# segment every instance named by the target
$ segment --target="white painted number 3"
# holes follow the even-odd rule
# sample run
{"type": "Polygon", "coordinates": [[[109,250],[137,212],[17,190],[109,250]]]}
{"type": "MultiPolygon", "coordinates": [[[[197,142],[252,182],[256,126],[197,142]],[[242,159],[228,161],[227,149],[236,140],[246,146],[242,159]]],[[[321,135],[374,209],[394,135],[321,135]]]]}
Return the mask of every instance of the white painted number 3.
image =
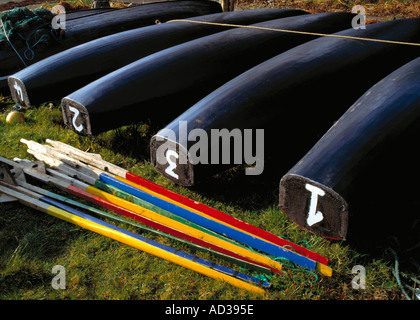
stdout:
{"type": "Polygon", "coordinates": [[[169,165],[165,170],[166,173],[171,176],[177,179],[180,177],[174,172],[174,170],[176,167],[176,162],[172,161],[171,156],[175,157],[177,160],[179,156],[175,151],[171,150],[168,150],[166,154],[166,159],[169,165]]]}
{"type": "Polygon", "coordinates": [[[305,187],[307,190],[311,192],[311,200],[309,208],[308,216],[307,221],[308,225],[311,226],[323,220],[323,215],[321,211],[317,211],[318,197],[319,196],[324,196],[325,192],[321,189],[317,187],[313,186],[309,184],[306,184],[305,187]]]}

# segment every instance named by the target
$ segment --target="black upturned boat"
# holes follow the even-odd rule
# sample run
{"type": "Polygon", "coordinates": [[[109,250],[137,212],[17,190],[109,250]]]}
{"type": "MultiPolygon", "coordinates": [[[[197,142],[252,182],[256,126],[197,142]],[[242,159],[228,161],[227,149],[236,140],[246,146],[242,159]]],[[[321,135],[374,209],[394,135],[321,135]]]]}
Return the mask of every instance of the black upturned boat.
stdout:
{"type": "MultiPolygon", "coordinates": [[[[123,31],[150,25],[156,24],[157,21],[164,22],[174,19],[183,18],[222,12],[220,4],[214,1],[204,0],[179,0],[153,3],[135,6],[112,10],[100,11],[100,13],[91,15],[84,14],[76,18],[66,20],[64,33],[64,37],[56,44],[52,39],[47,49],[42,47],[38,49],[39,46],[31,49],[34,51],[32,59],[28,60],[24,58],[25,66],[11,46],[9,46],[0,51],[0,93],[8,93],[6,77],[22,69],[27,66],[56,53],[97,38],[123,31]]],[[[15,43],[16,50],[22,55],[26,45],[22,42],[23,44],[15,43]]]]}
{"type": "MultiPolygon", "coordinates": [[[[367,206],[370,200],[390,204],[388,210],[401,210],[401,205],[397,195],[402,192],[409,193],[419,175],[415,169],[418,163],[413,163],[413,145],[417,139],[420,126],[420,58],[416,58],[390,74],[369,89],[355,102],[293,168],[280,181],[280,206],[290,218],[303,227],[321,236],[345,240],[351,218],[349,211],[351,204],[349,199],[367,206]],[[367,202],[365,194],[370,198],[367,202]]],[[[407,218],[406,213],[395,219],[384,211],[375,213],[373,209],[368,215],[377,215],[375,224],[379,229],[380,221],[387,221],[395,227],[398,220],[407,218]]],[[[369,224],[365,214],[357,223],[369,224]]],[[[365,228],[372,229],[376,228],[371,225],[365,228]]],[[[415,196],[411,201],[416,201],[415,196]]]]}
{"type": "MultiPolygon", "coordinates": [[[[83,135],[94,135],[123,125],[149,119],[157,119],[161,122],[169,121],[216,88],[249,68],[275,55],[299,44],[308,41],[315,37],[295,34],[245,28],[236,28],[187,42],[155,53],[125,66],[95,81],[63,98],[62,107],[65,122],[74,131],[83,135]]],[[[354,15],[349,13],[328,13],[324,14],[296,16],[266,21],[251,26],[332,32],[348,28],[354,15]]]]}
{"type": "MultiPolygon", "coordinates": [[[[234,151],[234,144],[228,140],[221,144],[219,137],[212,139],[211,131],[224,129],[228,131],[240,130],[239,134],[245,134],[244,129],[264,129],[264,143],[253,146],[252,150],[256,150],[257,155],[254,160],[256,168],[246,168],[246,174],[260,174],[265,162],[275,163],[279,178],[291,168],[348,108],[370,87],[389,73],[419,55],[419,48],[415,46],[381,42],[330,37],[321,37],[289,50],[250,69],[217,89],[174,120],[151,139],[151,160],[156,169],[169,179],[181,185],[194,185],[202,179],[224,168],[235,166],[232,160],[223,166],[222,150],[234,151]],[[195,155],[190,153],[192,147],[201,136],[207,137],[208,141],[205,148],[194,148],[195,155]],[[208,155],[208,163],[193,159],[199,152],[201,157],[203,152],[208,155]],[[263,148],[263,159],[258,159],[257,148],[263,148]],[[201,135],[191,137],[190,132],[194,130],[201,135]],[[179,140],[181,134],[189,140],[179,140]],[[175,137],[168,136],[168,132],[173,133],[175,137]],[[180,129],[181,123],[186,130],[180,129]],[[215,157],[211,152],[220,154],[215,157]]],[[[336,33],[337,36],[348,36],[397,41],[419,42],[420,34],[420,18],[398,20],[368,25],[363,29],[351,29],[336,33]]],[[[234,162],[252,165],[249,160],[243,158],[234,162]]]]}

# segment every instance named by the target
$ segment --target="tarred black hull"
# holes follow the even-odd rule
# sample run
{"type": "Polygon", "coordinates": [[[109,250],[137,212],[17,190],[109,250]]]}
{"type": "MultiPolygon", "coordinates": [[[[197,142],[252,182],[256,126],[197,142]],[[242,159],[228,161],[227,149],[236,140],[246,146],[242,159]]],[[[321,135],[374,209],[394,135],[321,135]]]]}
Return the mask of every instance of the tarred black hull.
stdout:
{"type": "MultiPolygon", "coordinates": [[[[287,214],[301,226],[321,236],[338,239],[345,239],[352,222],[354,231],[358,224],[362,224],[373,233],[382,228],[394,229],[401,219],[409,221],[410,213],[400,209],[405,207],[404,201],[416,203],[415,197],[410,201],[406,195],[416,196],[412,189],[420,171],[416,169],[418,159],[412,146],[418,138],[420,127],[420,58],[417,58],[387,76],[371,88],[354,103],[312,148],[280,181],[280,205],[287,214]],[[315,203],[310,204],[313,194],[308,186],[317,187],[315,203]],[[315,223],[311,222],[314,211],[318,216],[315,223]],[[376,205],[372,211],[371,202],[376,205]]],[[[361,233],[352,237],[364,237],[361,233]]]]}
{"type": "MultiPolygon", "coordinates": [[[[94,135],[124,125],[154,118],[162,123],[174,118],[207,94],[247,69],[275,55],[299,44],[308,41],[314,37],[271,31],[242,28],[236,28],[204,37],[175,46],[140,59],[109,74],[66,96],[62,101],[63,113],[66,124],[77,133],[84,135],[94,135]]],[[[350,25],[353,15],[349,13],[328,14],[295,16],[267,21],[254,25],[278,28],[324,31],[342,30],[350,25]]]]}
{"type": "MultiPolygon", "coordinates": [[[[188,141],[186,145],[180,141],[165,138],[165,131],[174,132],[179,137],[179,124],[184,120],[188,125],[187,135],[194,129],[204,130],[209,136],[212,129],[242,130],[249,129],[263,129],[265,142],[264,151],[265,160],[275,164],[279,178],[287,172],[316,142],[343,113],[370,87],[389,73],[420,54],[418,47],[412,46],[328,37],[324,37],[303,44],[262,63],[228,82],[204,98],[165,127],[151,140],[151,156],[152,162],[158,171],[167,178],[181,185],[194,185],[204,178],[220,169],[234,166],[233,162],[225,166],[188,162],[183,164],[175,161],[171,164],[163,158],[158,159],[156,153],[159,148],[162,154],[168,154],[161,147],[164,143],[168,149],[178,154],[178,159],[189,159],[188,153],[195,141],[188,141]],[[168,175],[167,170],[170,164],[178,178],[168,175]]],[[[351,36],[400,41],[419,42],[420,19],[406,19],[368,25],[366,29],[356,30],[350,29],[336,34],[351,36]]],[[[212,151],[210,142],[208,154],[212,151]]]]}
{"type": "MultiPolygon", "coordinates": [[[[102,11],[94,15],[88,15],[84,14],[76,18],[66,20],[65,37],[60,43],[51,46],[46,50],[35,50],[34,58],[30,61],[25,59],[26,65],[30,65],[56,53],[97,38],[123,31],[155,24],[156,21],[165,22],[172,19],[183,18],[208,14],[222,12],[221,6],[216,2],[203,0],[195,1],[182,0],[178,1],[171,1],[134,6],[115,10],[102,11]]],[[[8,51],[4,50],[0,51],[0,76],[10,75],[24,68],[25,67],[11,47],[8,51]]],[[[1,87],[1,93],[8,93],[7,88],[1,87]]],[[[22,51],[20,47],[17,47],[18,51],[22,51]]]]}

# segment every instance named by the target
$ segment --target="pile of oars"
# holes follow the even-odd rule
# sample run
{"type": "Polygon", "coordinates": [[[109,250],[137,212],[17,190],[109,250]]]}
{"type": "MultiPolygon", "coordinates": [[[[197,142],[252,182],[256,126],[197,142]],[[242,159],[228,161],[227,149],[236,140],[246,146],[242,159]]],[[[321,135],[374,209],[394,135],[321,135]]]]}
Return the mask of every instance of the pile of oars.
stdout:
{"type": "Polygon", "coordinates": [[[283,259],[310,270],[318,271],[330,277],[333,271],[327,266],[328,260],[322,256],[266,231],[246,223],[231,216],[175,193],[110,163],[103,160],[99,155],[85,152],[60,142],[47,140],[48,146],[21,139],[28,147],[28,152],[40,161],[33,162],[19,159],[12,161],[1,158],[2,166],[0,174],[1,183],[0,192],[29,206],[85,228],[216,279],[225,281],[235,286],[254,292],[263,294],[270,284],[259,279],[186,253],[115,226],[90,215],[93,214],[132,224],[144,231],[175,239],[199,251],[205,251],[243,267],[267,274],[281,272],[282,265],[277,261],[283,259]],[[25,174],[107,210],[101,210],[56,194],[26,182],[25,174]]]}

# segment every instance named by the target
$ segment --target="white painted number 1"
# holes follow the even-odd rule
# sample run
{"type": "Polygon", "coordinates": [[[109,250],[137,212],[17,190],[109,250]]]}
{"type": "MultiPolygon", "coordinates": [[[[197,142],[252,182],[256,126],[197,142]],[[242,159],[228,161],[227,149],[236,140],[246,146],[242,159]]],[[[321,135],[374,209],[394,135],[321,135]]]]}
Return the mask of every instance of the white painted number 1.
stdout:
{"type": "Polygon", "coordinates": [[[324,196],[325,192],[321,189],[317,187],[313,186],[309,184],[306,184],[305,187],[307,190],[311,192],[311,200],[309,208],[308,216],[307,221],[308,225],[311,226],[323,220],[323,215],[321,211],[317,211],[318,197],[319,196],[324,196]]]}
{"type": "Polygon", "coordinates": [[[172,161],[171,156],[175,157],[177,160],[179,156],[175,151],[171,150],[168,150],[166,154],[166,158],[169,165],[165,170],[166,173],[171,176],[177,179],[180,177],[174,172],[174,170],[176,167],[176,162],[172,161]]]}

